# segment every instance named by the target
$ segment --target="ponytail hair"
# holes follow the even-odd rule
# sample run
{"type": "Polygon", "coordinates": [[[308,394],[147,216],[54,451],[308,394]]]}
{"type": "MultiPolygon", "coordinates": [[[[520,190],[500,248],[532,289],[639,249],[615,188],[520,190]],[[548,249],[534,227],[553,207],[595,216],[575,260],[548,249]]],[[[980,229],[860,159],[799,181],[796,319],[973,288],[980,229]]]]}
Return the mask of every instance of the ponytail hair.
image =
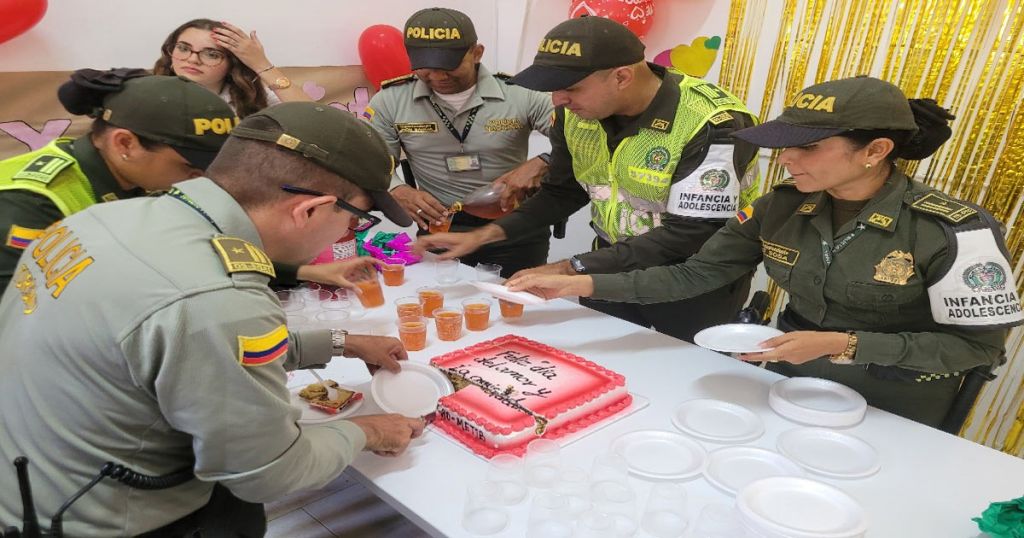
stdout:
{"type": "Polygon", "coordinates": [[[938,148],[950,138],[952,131],[947,122],[956,118],[932,99],[907,99],[917,126],[917,131],[899,130],[881,130],[857,129],[841,133],[837,135],[849,139],[857,149],[865,147],[872,141],[879,138],[888,138],[894,142],[894,148],[885,159],[894,164],[897,159],[920,160],[932,155],[938,148]]]}

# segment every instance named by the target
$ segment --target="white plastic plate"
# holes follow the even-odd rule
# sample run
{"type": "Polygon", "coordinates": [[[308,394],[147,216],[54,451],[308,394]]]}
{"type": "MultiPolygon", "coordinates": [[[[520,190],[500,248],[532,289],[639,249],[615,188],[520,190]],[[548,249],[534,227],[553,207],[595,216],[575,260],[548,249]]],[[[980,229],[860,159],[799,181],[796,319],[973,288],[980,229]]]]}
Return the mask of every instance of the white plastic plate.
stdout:
{"type": "Polygon", "coordinates": [[[675,432],[656,430],[642,430],[629,433],[618,438],[611,445],[611,450],[623,457],[632,473],[642,477],[658,479],[685,479],[694,477],[700,474],[706,457],[706,452],[702,446],[695,441],[675,432]]]}
{"type": "Polygon", "coordinates": [[[759,416],[743,406],[721,400],[707,399],[697,399],[684,402],[675,409],[672,415],[672,423],[683,432],[703,440],[721,443],[737,443],[751,441],[761,436],[764,431],[763,421],[759,416]]]}
{"type": "Polygon", "coordinates": [[[781,454],[762,448],[746,446],[721,447],[709,453],[703,472],[707,481],[730,495],[734,495],[747,485],[761,479],[777,476],[805,476],[801,467],[781,454]]]}
{"type": "Polygon", "coordinates": [[[543,304],[546,300],[536,295],[526,292],[510,291],[505,285],[491,282],[477,281],[470,281],[472,285],[481,291],[511,302],[527,305],[543,304]]]}
{"type": "Polygon", "coordinates": [[[777,329],[763,325],[735,323],[715,326],[704,329],[697,333],[694,338],[694,343],[702,347],[716,351],[727,353],[750,353],[767,351],[772,348],[761,348],[758,343],[785,333],[777,329]]]}
{"type": "Polygon", "coordinates": [[[862,421],[867,409],[867,404],[863,396],[846,386],[830,380],[807,377],[795,377],[778,381],[771,386],[769,394],[769,404],[772,409],[785,418],[796,422],[813,426],[846,427],[855,425],[862,421]]]}
{"type": "Polygon", "coordinates": [[[453,393],[453,388],[447,377],[435,367],[403,360],[401,372],[396,374],[386,370],[380,370],[374,375],[370,385],[370,393],[381,409],[388,413],[396,413],[409,417],[419,417],[435,411],[438,399],[453,393]]]}
{"type": "Polygon", "coordinates": [[[772,536],[785,536],[793,538],[855,538],[864,536],[867,530],[867,519],[864,509],[851,497],[837,488],[811,479],[795,477],[773,477],[755,481],[738,492],[736,505],[741,517],[747,524],[772,536]]]}
{"type": "Polygon", "coordinates": [[[876,450],[865,441],[848,434],[823,428],[798,428],[782,433],[777,440],[778,451],[798,464],[812,472],[832,478],[861,478],[871,476],[880,470],[880,459],[876,450]]]}
{"type": "Polygon", "coordinates": [[[298,408],[303,412],[297,423],[304,424],[318,424],[332,421],[348,417],[354,414],[363,404],[366,397],[364,393],[363,398],[351,404],[336,415],[311,407],[308,402],[299,397],[298,394],[306,385],[303,385],[290,389],[290,401],[293,407],[298,408]]]}

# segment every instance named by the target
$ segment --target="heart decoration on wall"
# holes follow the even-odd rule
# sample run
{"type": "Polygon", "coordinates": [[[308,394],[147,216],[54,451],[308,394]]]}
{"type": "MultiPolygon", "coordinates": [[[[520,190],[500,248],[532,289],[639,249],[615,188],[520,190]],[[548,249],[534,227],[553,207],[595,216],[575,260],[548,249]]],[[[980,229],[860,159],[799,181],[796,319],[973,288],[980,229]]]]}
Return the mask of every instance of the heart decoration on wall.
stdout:
{"type": "Polygon", "coordinates": [[[667,67],[672,67],[688,75],[698,77],[704,77],[713,65],[721,46],[722,40],[720,36],[709,37],[705,36],[698,36],[692,40],[690,45],[682,44],[670,49],[661,52],[654,59],[654,63],[667,67]]]}

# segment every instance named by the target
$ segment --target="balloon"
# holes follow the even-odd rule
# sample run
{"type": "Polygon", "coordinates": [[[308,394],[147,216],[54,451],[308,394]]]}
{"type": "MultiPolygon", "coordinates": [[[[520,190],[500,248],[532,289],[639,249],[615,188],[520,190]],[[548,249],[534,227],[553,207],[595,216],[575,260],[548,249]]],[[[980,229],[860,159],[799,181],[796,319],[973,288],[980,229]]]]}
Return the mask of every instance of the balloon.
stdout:
{"type": "Polygon", "coordinates": [[[411,64],[405,48],[402,32],[393,26],[385,25],[374,25],[365,29],[360,36],[358,43],[358,50],[366,78],[379,90],[382,81],[408,74],[411,70],[411,64]]]}
{"type": "Polygon", "coordinates": [[[5,42],[29,30],[43,18],[47,8],[47,0],[0,0],[0,43],[5,42]]]}
{"type": "Polygon", "coordinates": [[[624,25],[641,38],[645,37],[653,22],[654,12],[654,0],[573,0],[570,5],[569,17],[572,18],[584,15],[605,17],[624,25]]]}

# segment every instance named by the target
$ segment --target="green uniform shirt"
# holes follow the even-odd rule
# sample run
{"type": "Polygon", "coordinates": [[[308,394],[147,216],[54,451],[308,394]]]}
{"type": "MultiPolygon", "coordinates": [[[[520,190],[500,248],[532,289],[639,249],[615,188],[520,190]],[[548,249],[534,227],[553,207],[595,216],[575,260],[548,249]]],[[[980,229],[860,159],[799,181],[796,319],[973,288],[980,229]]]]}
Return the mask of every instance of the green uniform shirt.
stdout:
{"type": "MultiPolygon", "coordinates": [[[[418,188],[432,195],[445,205],[449,206],[480,186],[487,184],[526,161],[530,131],[535,130],[547,135],[551,124],[552,103],[548,94],[508,84],[501,78],[492,75],[483,65],[479,65],[475,90],[460,111],[456,111],[446,102],[436,97],[427,85],[413,76],[386,86],[371,99],[368,111],[371,115],[371,123],[383,137],[397,163],[403,149],[410,164],[418,188]],[[459,154],[479,155],[480,170],[449,172],[445,157],[459,154]],[[461,135],[472,110],[479,107],[464,143],[460,143],[446,127],[431,103],[436,104],[449,119],[457,132],[461,135]]],[[[392,188],[405,184],[396,174],[393,179],[392,188]]]]}
{"type": "MultiPolygon", "coordinates": [[[[123,190],[112,175],[88,136],[84,136],[74,140],[60,139],[51,143],[73,156],[76,161],[61,170],[59,174],[83,173],[91,186],[96,201],[106,201],[129,198],[145,194],[141,189],[123,190]]],[[[52,201],[44,196],[24,190],[0,190],[0,234],[7,238],[13,226],[34,230],[42,230],[65,216],[52,201]]],[[[5,243],[0,246],[0,294],[4,290],[11,278],[15,265],[23,249],[5,243]]]]}
{"type": "MultiPolygon", "coordinates": [[[[726,222],[719,218],[703,218],[662,213],[661,225],[638,236],[621,240],[611,246],[579,255],[588,273],[612,273],[681,262],[699,250],[702,244],[726,222]]],[[[564,131],[564,107],[555,109],[556,116],[550,136],[552,145],[549,175],[539,192],[523,203],[516,211],[496,221],[509,237],[517,237],[540,226],[547,226],[564,220],[592,201],[587,191],[576,179],[564,131]]],[[[758,148],[745,142],[733,139],[729,132],[754,125],[753,119],[747,115],[731,112],[716,123],[709,122],[684,148],[671,180],[674,186],[698,170],[713,144],[735,144],[733,163],[738,176],[742,177],[758,148]]],[[[609,153],[613,154],[624,139],[636,135],[642,129],[670,129],[680,102],[680,76],[650,63],[651,68],[663,81],[652,102],[642,114],[633,117],[613,116],[599,121],[607,136],[609,153]]]]}
{"type": "Polygon", "coordinates": [[[939,374],[964,371],[978,365],[997,365],[1003,355],[1006,329],[966,327],[935,323],[927,287],[943,279],[951,262],[949,238],[939,216],[912,209],[910,204],[929,195],[948,201],[943,205],[966,208],[932,188],[913,182],[897,171],[856,217],[833,232],[830,197],[824,192],[804,194],[785,184],[755,201],[743,214],[744,221],[734,217],[685,264],[612,275],[594,275],[594,298],[616,301],[650,303],[683,299],[705,293],[737,278],[764,260],[767,274],[789,293],[789,309],[824,330],[855,331],[860,339],[854,363],[893,366],[939,374]],[[909,253],[912,274],[885,283],[887,270],[895,267],[909,253]],[[831,250],[860,225],[865,228],[836,253],[830,253],[831,264],[826,268],[822,240],[831,250]]]}
{"type": "MultiPolygon", "coordinates": [[[[27,248],[16,269],[14,282],[0,302],[0,458],[8,463],[21,454],[30,458],[36,504],[41,520],[48,521],[58,507],[96,474],[106,460],[118,462],[147,475],[162,475],[191,465],[198,479],[170,489],[146,492],[105,479],[74,504],[63,519],[69,536],[126,536],[151,530],[183,517],[206,503],[214,482],[220,482],[245,501],[266,502],[300,489],[321,487],[336,477],[366,444],[361,428],[344,420],[307,428],[295,424],[301,412],[290,405],[285,370],[330,361],[331,345],[328,330],[288,333],[284,313],[260,271],[228,272],[222,257],[251,262],[247,268],[270,272],[255,226],[234,199],[205,177],[178,185],[235,244],[219,255],[211,240],[221,234],[200,212],[170,195],[96,205],[65,219],[27,248]]],[[[21,508],[13,466],[1,465],[0,470],[0,522],[6,525],[20,520],[21,508]]]]}

